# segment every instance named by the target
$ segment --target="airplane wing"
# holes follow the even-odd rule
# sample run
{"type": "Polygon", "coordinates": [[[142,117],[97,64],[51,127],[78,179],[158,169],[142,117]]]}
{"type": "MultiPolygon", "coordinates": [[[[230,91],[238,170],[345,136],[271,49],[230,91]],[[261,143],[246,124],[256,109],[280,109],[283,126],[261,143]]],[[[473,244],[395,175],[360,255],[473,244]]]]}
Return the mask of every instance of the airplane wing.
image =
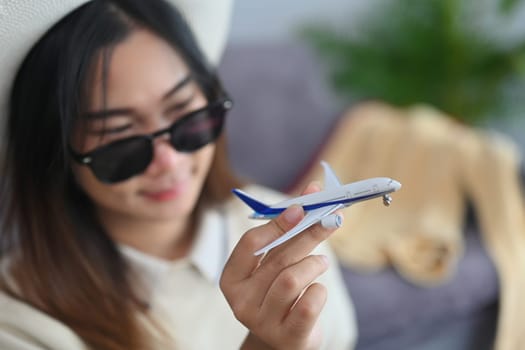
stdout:
{"type": "Polygon", "coordinates": [[[297,225],[287,232],[275,240],[264,247],[255,252],[254,255],[260,255],[267,252],[272,249],[281,244],[287,241],[308,228],[313,225],[320,221],[325,217],[333,213],[337,210],[345,206],[341,204],[335,204],[335,205],[323,207],[309,211],[301,221],[297,225]]]}
{"type": "Polygon", "coordinates": [[[342,186],[342,185],[337,176],[333,170],[327,162],[323,161],[321,161],[321,165],[323,166],[324,170],[324,178],[325,176],[324,184],[324,188],[327,189],[334,188],[342,186]]]}

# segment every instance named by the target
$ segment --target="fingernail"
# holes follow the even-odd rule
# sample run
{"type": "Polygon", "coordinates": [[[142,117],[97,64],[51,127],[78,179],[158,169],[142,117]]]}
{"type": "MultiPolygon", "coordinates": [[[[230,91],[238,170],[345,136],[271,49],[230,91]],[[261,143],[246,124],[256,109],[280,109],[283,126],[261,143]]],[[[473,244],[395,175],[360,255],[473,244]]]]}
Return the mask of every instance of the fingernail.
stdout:
{"type": "Polygon", "coordinates": [[[299,221],[303,213],[302,207],[295,205],[286,209],[284,213],[284,217],[287,222],[294,224],[298,221],[299,221]]]}

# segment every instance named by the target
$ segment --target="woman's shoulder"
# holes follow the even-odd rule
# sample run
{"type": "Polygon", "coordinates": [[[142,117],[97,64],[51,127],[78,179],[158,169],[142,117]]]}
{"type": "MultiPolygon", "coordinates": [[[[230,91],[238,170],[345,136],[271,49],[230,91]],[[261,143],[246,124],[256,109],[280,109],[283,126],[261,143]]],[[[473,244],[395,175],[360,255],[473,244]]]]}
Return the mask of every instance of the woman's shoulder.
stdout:
{"type": "Polygon", "coordinates": [[[39,349],[74,350],[87,349],[80,339],[66,326],[32,306],[5,293],[0,290],[0,349],[34,350],[39,349]]]}

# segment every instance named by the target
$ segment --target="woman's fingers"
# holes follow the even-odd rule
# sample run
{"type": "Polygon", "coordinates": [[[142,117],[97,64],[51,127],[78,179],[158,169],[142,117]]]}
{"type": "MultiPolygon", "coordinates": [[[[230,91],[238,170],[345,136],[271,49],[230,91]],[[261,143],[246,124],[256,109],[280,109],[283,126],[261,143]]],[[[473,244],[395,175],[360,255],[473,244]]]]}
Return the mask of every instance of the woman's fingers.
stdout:
{"type": "Polygon", "coordinates": [[[251,330],[256,333],[258,339],[264,339],[269,348],[282,349],[319,349],[322,342],[322,330],[318,323],[320,314],[327,300],[327,293],[326,288],[322,285],[317,283],[313,283],[306,288],[286,315],[284,319],[276,321],[269,319],[261,318],[258,322],[259,327],[251,330]]]}
{"type": "MultiPolygon", "coordinates": [[[[256,269],[252,269],[249,276],[250,282],[258,285],[258,288],[252,290],[244,296],[246,298],[257,305],[262,305],[265,296],[273,282],[280,273],[287,268],[296,264],[310,254],[313,249],[321,242],[327,238],[334,230],[325,228],[317,224],[312,226],[287,242],[269,251],[258,263],[256,269]]],[[[280,216],[276,221],[277,225],[282,218],[280,216]]]]}
{"type": "MultiPolygon", "coordinates": [[[[307,337],[312,336],[311,332],[314,327],[325,304],[326,303],[327,295],[326,287],[318,283],[314,283],[309,286],[306,289],[283,322],[283,329],[288,333],[291,338],[304,339],[307,337]]],[[[307,342],[312,343],[311,339],[307,342]]],[[[318,333],[316,336],[320,336],[318,333]]]]}
{"type": "Polygon", "coordinates": [[[303,291],[309,285],[328,268],[328,261],[326,257],[321,255],[312,255],[305,258],[299,262],[285,269],[276,277],[265,296],[261,306],[260,313],[262,318],[278,322],[282,322],[288,314],[292,306],[297,300],[298,297],[303,291]]]}
{"type": "Polygon", "coordinates": [[[252,278],[262,281],[272,280],[284,269],[301,261],[305,256],[309,255],[316,246],[329,237],[334,230],[325,228],[319,224],[315,224],[283,244],[274,248],[266,254],[264,258],[261,262],[256,271],[253,271],[252,278]]]}
{"type": "Polygon", "coordinates": [[[250,277],[262,258],[258,256],[254,256],[254,252],[263,246],[271,242],[296,225],[304,217],[304,213],[301,207],[297,206],[292,206],[284,211],[279,217],[262,226],[256,227],[248,231],[242,236],[229,258],[222,276],[221,281],[227,284],[238,282],[250,277]]]}
{"type": "MultiPolygon", "coordinates": [[[[260,258],[253,255],[254,252],[276,239],[299,223],[304,216],[304,212],[300,206],[291,206],[275,219],[264,225],[255,228],[245,233],[236,246],[231,255],[226,265],[228,269],[224,271],[222,278],[228,282],[241,280],[250,276],[253,271],[259,264],[260,258]]],[[[313,193],[319,191],[320,185],[316,182],[312,182],[304,189],[303,194],[313,193]]]]}
{"type": "Polygon", "coordinates": [[[282,234],[302,219],[303,215],[302,207],[290,207],[277,218],[266,224],[248,231],[237,244],[224,268],[220,281],[220,287],[237,319],[251,329],[258,319],[259,309],[266,292],[276,276],[267,276],[266,280],[253,278],[253,273],[258,267],[262,258],[252,254],[261,246],[268,243],[282,234]]]}
{"type": "MultiPolygon", "coordinates": [[[[258,306],[262,304],[264,297],[277,275],[284,269],[299,262],[313,250],[317,245],[328,237],[334,230],[325,228],[318,224],[312,226],[289,241],[271,250],[262,259],[253,255],[255,251],[277,238],[301,221],[304,216],[301,206],[291,206],[275,219],[265,225],[260,226],[249,231],[242,237],[232,253],[227,263],[221,279],[221,288],[226,294],[229,289],[234,289],[233,294],[242,293],[238,287],[232,287],[249,278],[251,283],[257,284],[258,288],[252,288],[247,292],[243,294],[243,303],[252,303],[258,306]]],[[[319,191],[319,185],[314,182],[305,189],[305,193],[319,191]]]]}

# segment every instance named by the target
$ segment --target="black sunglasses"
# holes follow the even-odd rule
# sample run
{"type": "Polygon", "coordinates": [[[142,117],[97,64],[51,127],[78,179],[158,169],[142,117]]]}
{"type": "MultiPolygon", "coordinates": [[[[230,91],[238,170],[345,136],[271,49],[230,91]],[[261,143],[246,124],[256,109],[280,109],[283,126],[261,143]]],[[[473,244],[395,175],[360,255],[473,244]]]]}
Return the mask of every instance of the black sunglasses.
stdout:
{"type": "Polygon", "coordinates": [[[179,152],[193,152],[216,140],[222,131],[226,112],[234,106],[230,99],[221,99],[202,108],[191,112],[179,119],[169,127],[150,134],[133,136],[110,143],[85,154],[80,154],[69,148],[74,160],[89,167],[97,178],[104,183],[114,183],[126,180],[145,171],[153,159],[154,147],[153,139],[168,133],[171,145],[179,152]]]}

